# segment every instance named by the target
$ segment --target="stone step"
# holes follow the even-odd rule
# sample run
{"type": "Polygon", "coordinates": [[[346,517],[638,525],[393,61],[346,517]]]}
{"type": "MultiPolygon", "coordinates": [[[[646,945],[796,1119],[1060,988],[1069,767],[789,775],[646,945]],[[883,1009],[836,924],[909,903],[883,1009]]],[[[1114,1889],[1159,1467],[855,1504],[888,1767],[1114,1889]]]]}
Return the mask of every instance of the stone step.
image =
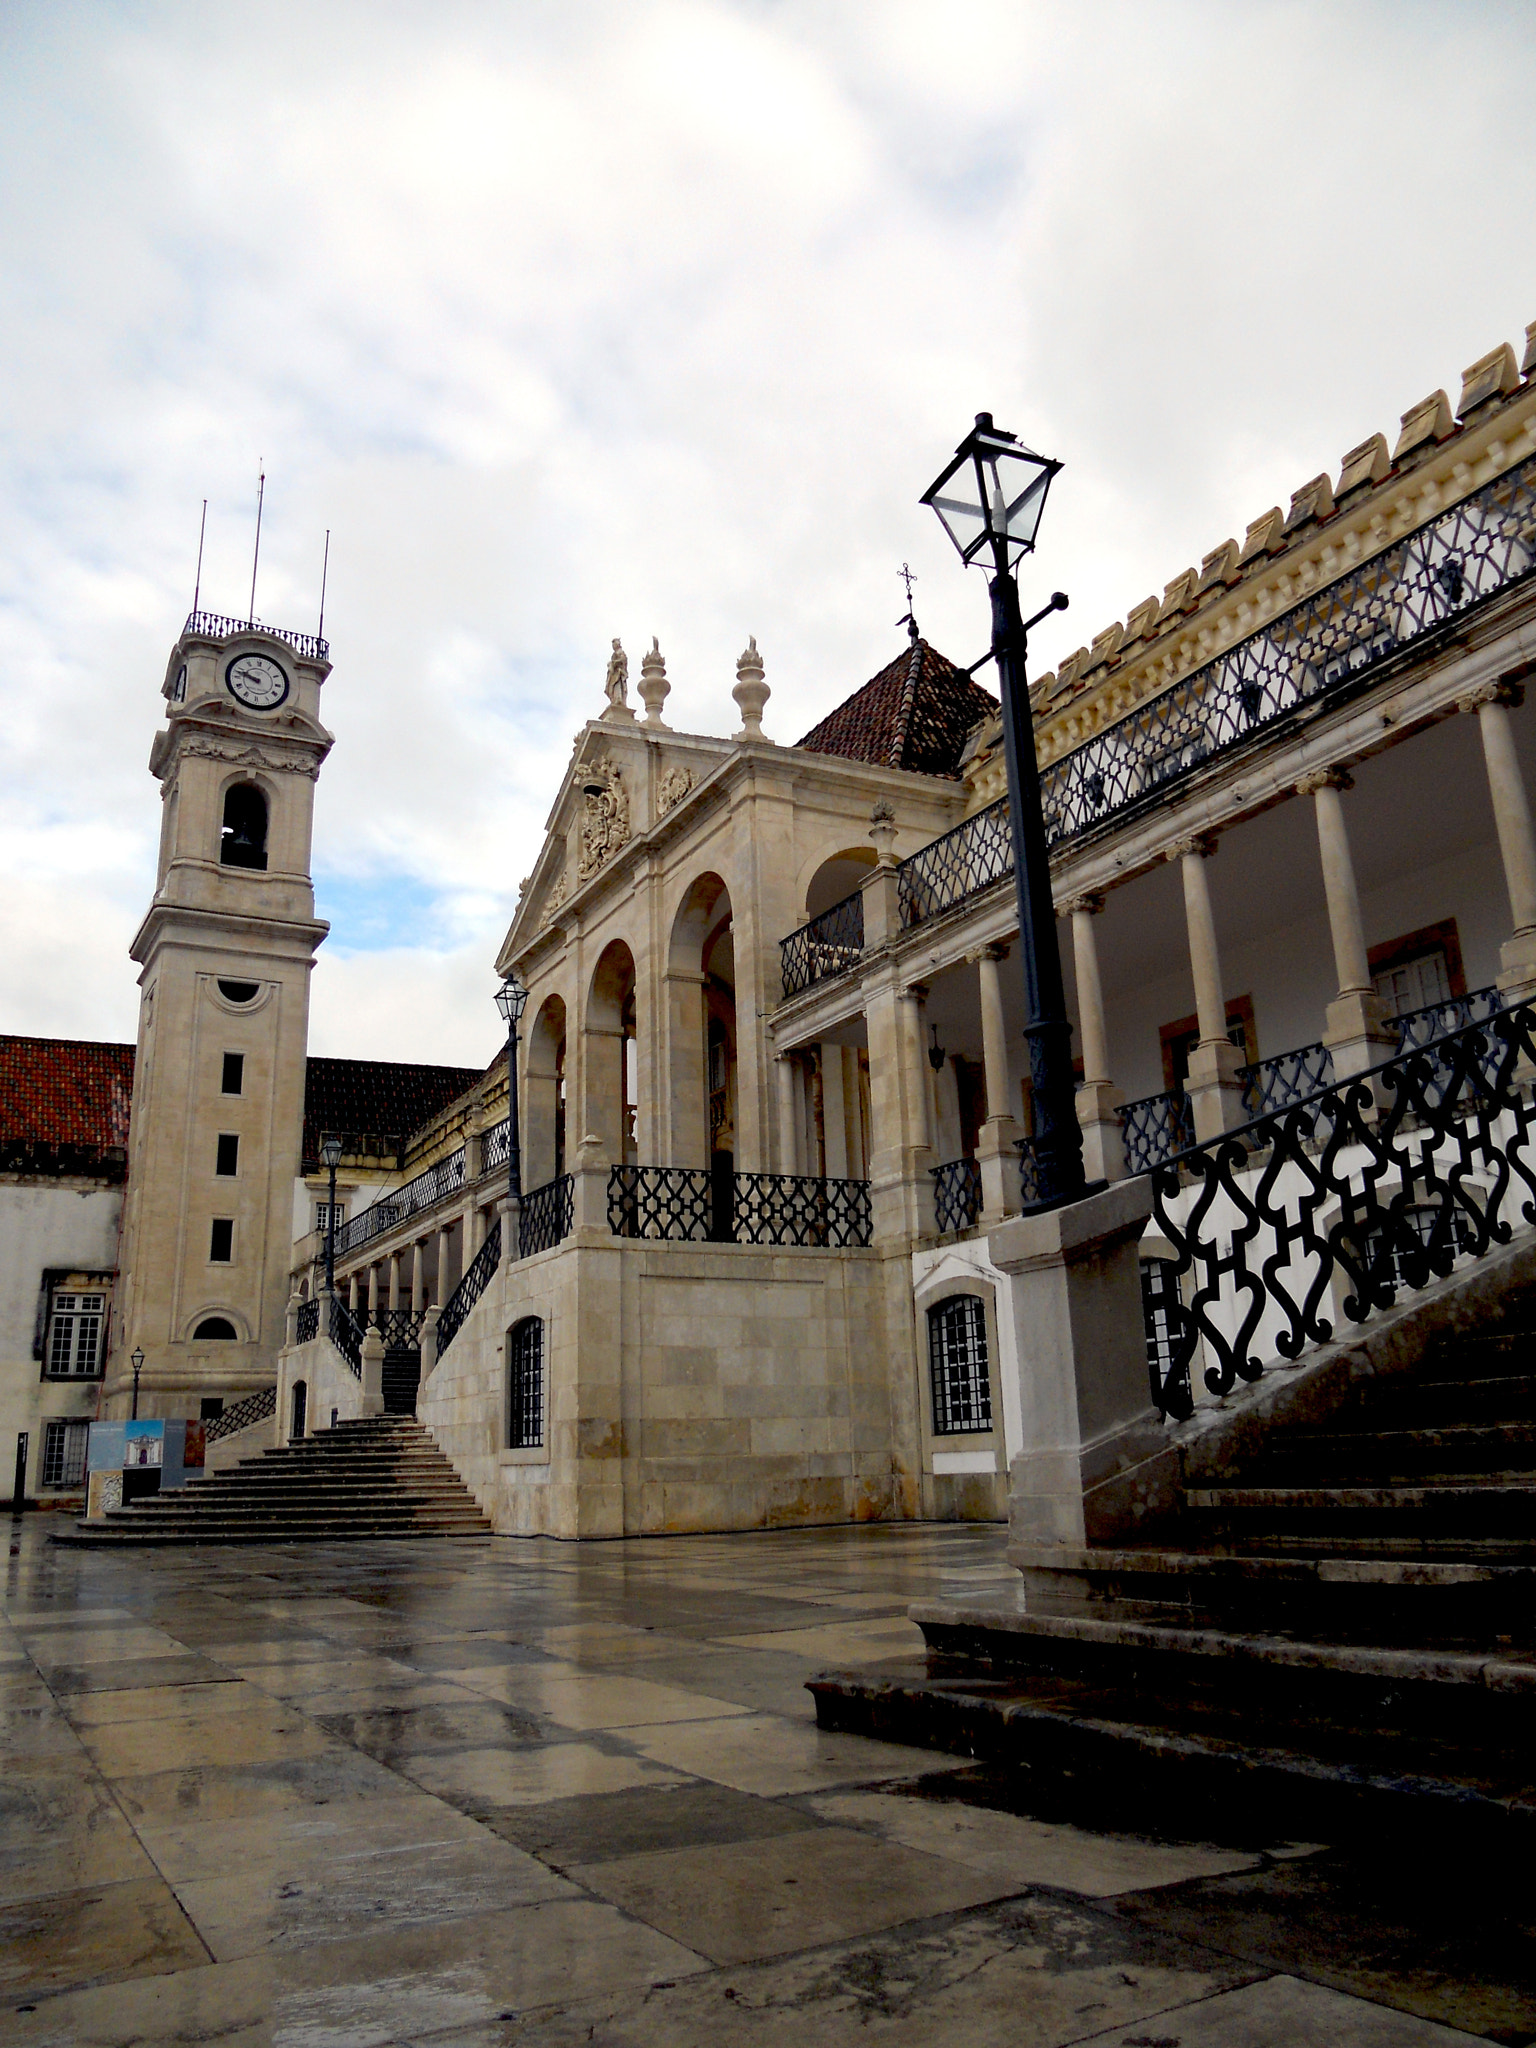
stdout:
{"type": "Polygon", "coordinates": [[[1466,1473],[1502,1469],[1536,1469],[1536,1422],[1520,1420],[1450,1424],[1434,1427],[1281,1432],[1247,1471],[1247,1477],[1258,1479],[1266,1465],[1282,1472],[1303,1464],[1319,1474],[1334,1475],[1343,1467],[1380,1472],[1422,1473],[1432,1469],[1466,1473]]]}
{"type": "Polygon", "coordinates": [[[1412,1378],[1394,1389],[1390,1398],[1378,1388],[1374,1400],[1349,1403],[1340,1409],[1337,1420],[1342,1424],[1357,1417],[1368,1418],[1367,1426],[1378,1426],[1387,1418],[1404,1427],[1441,1425],[1458,1422],[1520,1420],[1536,1416],[1536,1375],[1515,1374],[1499,1377],[1480,1376],[1454,1380],[1412,1378]]]}
{"type": "Polygon", "coordinates": [[[1199,1548],[1221,1535],[1241,1536],[1249,1530],[1333,1533],[1347,1546],[1358,1528],[1363,1534],[1400,1528],[1407,1534],[1536,1535],[1536,1485],[1461,1474],[1442,1484],[1327,1486],[1232,1486],[1186,1489],[1183,1499],[1199,1548]]]}

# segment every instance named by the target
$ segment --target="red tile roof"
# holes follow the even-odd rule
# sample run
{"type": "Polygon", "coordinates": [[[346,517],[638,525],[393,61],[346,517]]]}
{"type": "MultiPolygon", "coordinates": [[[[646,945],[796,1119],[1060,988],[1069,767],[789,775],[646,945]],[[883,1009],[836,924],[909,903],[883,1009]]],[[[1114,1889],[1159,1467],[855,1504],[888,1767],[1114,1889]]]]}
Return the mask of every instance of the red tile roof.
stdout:
{"type": "Polygon", "coordinates": [[[937,775],[957,776],[965,740],[976,725],[998,709],[996,700],[921,638],[915,639],[901,655],[833,711],[796,744],[803,749],[884,766],[937,775]]]}
{"type": "Polygon", "coordinates": [[[312,1172],[318,1167],[320,1137],[328,1131],[360,1138],[393,1138],[392,1153],[403,1146],[406,1138],[482,1079],[483,1070],[404,1063],[313,1057],[307,1062],[303,1140],[303,1171],[312,1172]]]}
{"type": "Polygon", "coordinates": [[[0,1036],[0,1172],[79,1176],[115,1183],[124,1179],[135,1047],[128,1044],[0,1036]]]}

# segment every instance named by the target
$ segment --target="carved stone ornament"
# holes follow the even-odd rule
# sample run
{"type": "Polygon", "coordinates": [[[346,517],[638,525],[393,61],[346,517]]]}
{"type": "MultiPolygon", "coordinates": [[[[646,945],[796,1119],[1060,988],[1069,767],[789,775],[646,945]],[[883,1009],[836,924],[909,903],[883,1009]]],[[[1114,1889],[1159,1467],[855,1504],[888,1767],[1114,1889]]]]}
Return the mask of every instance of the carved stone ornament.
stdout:
{"type": "Polygon", "coordinates": [[[190,737],[183,740],[178,751],[184,755],[193,755],[276,773],[286,772],[303,774],[312,780],[318,780],[319,764],[312,753],[282,754],[244,742],[190,737]]]}
{"type": "Polygon", "coordinates": [[[695,784],[692,772],[686,767],[679,765],[672,768],[661,778],[658,788],[659,813],[664,814],[681,802],[690,792],[695,784]]]}
{"type": "Polygon", "coordinates": [[[579,880],[584,881],[605,865],[630,837],[629,800],[618,765],[606,756],[591,764],[583,785],[584,812],[581,827],[581,845],[578,869],[579,880]]]}
{"type": "Polygon", "coordinates": [[[619,639],[614,637],[605,679],[605,692],[608,702],[603,718],[616,721],[633,721],[634,713],[628,702],[628,659],[619,639]]]}
{"type": "Polygon", "coordinates": [[[542,923],[547,924],[564,904],[569,894],[569,878],[568,871],[563,866],[558,873],[544,905],[542,923]]]}

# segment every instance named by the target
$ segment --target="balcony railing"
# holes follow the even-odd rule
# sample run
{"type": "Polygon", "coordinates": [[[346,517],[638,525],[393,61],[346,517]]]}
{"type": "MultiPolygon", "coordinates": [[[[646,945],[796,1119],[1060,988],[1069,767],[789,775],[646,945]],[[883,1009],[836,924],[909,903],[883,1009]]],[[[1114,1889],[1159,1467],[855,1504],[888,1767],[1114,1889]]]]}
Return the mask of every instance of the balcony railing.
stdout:
{"type": "Polygon", "coordinates": [[[935,1214],[939,1234],[959,1233],[974,1228],[980,1215],[982,1196],[980,1169],[977,1160],[961,1158],[930,1169],[935,1185],[935,1214]]]}
{"type": "Polygon", "coordinates": [[[1318,1090],[1332,1086],[1335,1078],[1331,1052],[1319,1042],[1237,1069],[1246,1115],[1253,1118],[1296,1102],[1318,1090]]]}
{"type": "Polygon", "coordinates": [[[817,1177],[743,1173],[724,1175],[704,1169],[618,1165],[611,1168],[608,1197],[609,1225],[614,1234],[622,1238],[823,1248],[868,1247],[871,1237],[871,1209],[868,1182],[817,1177]]]}
{"type": "Polygon", "coordinates": [[[482,1173],[488,1174],[499,1169],[504,1170],[507,1166],[510,1154],[510,1120],[504,1117],[500,1122],[486,1130],[482,1139],[482,1173]]]}
{"type": "Polygon", "coordinates": [[[855,892],[792,933],[781,945],[784,993],[786,998],[819,981],[832,978],[857,963],[864,947],[863,893],[855,892]]]}
{"type": "Polygon", "coordinates": [[[224,640],[238,633],[256,631],[283,642],[303,658],[328,660],[328,643],[319,637],[270,626],[258,621],[249,621],[196,610],[187,618],[183,633],[193,633],[224,640]]]}
{"type": "Polygon", "coordinates": [[[574,1216],[574,1182],[571,1175],[562,1175],[522,1196],[519,1220],[519,1249],[521,1258],[527,1258],[551,1248],[563,1241],[572,1228],[574,1216]]]}
{"type": "Polygon", "coordinates": [[[1192,1106],[1182,1090],[1174,1090],[1123,1104],[1120,1113],[1127,1165],[1132,1175],[1146,1172],[1194,1143],[1192,1106]]]}
{"type": "MultiPolygon", "coordinates": [[[[1161,799],[1171,784],[1307,706],[1354,696],[1391,659],[1461,623],[1489,601],[1530,576],[1536,564],[1536,457],[1532,457],[1333,581],[1043,770],[1039,784],[1048,842],[1052,848],[1161,799]]],[[[917,925],[974,896],[1013,872],[1006,801],[1002,799],[900,863],[899,886],[904,925],[917,925]]],[[[845,959],[830,949],[810,963],[815,919],[783,941],[786,996],[856,965],[863,939],[845,959]]]]}
{"type": "Polygon", "coordinates": [[[334,1346],[346,1360],[355,1376],[361,1377],[361,1348],[365,1332],[340,1296],[333,1294],[330,1298],[330,1310],[328,1333],[334,1346]]]}
{"type": "Polygon", "coordinates": [[[336,1229],[335,1255],[338,1259],[353,1253],[415,1215],[432,1208],[465,1185],[465,1147],[460,1148],[405,1185],[387,1195],[336,1229]]]}

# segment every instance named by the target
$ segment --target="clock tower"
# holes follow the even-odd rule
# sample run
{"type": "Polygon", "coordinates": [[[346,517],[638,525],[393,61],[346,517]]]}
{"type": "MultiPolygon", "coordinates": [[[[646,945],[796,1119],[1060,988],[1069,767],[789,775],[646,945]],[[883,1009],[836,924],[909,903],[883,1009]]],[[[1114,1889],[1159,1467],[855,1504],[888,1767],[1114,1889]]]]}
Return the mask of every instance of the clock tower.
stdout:
{"type": "Polygon", "coordinates": [[[330,668],[324,640],[195,612],[171,655],[163,688],[167,718],[153,745],[149,767],[161,784],[162,820],[156,893],[130,950],[142,970],[116,1337],[105,1391],[108,1414],[128,1414],[134,1349],[143,1351],[139,1414],[198,1417],[206,1400],[229,1401],[272,1384],[284,1333],[296,1178],[300,1170],[310,972],[328,925],[315,919],[310,862],[313,789],[333,738],[320,721],[320,694],[330,668]]]}

